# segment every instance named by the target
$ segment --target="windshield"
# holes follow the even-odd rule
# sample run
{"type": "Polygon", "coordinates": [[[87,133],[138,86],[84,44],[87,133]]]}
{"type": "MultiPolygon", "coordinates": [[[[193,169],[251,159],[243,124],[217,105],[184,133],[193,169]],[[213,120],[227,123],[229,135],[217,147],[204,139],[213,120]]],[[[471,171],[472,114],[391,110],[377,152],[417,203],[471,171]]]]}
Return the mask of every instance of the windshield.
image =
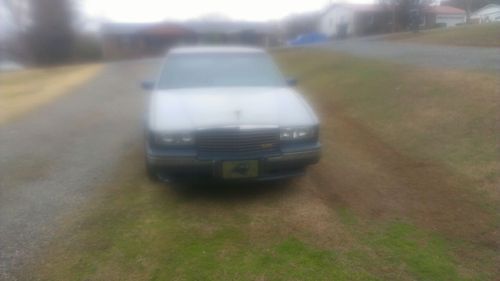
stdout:
{"type": "Polygon", "coordinates": [[[286,85],[285,81],[269,56],[262,53],[250,53],[246,54],[180,54],[170,55],[167,59],[159,79],[158,86],[159,89],[189,88],[210,87],[281,87],[286,85]]]}

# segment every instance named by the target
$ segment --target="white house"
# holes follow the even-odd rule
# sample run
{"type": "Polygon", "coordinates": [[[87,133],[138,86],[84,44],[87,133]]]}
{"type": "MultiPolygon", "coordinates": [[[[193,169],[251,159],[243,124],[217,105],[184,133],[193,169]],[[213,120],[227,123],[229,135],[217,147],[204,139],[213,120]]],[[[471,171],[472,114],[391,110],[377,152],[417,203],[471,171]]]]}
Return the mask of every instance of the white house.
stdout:
{"type": "MultiPolygon", "coordinates": [[[[329,37],[338,37],[344,29],[346,35],[364,35],[388,32],[393,31],[393,11],[390,6],[374,4],[333,4],[323,12],[319,19],[317,31],[329,37]]],[[[466,11],[450,6],[440,5],[438,6],[431,6],[427,7],[421,11],[421,24],[423,28],[447,27],[465,24],[466,20],[466,11]]]]}
{"type": "Polygon", "coordinates": [[[386,9],[381,5],[371,4],[334,4],[327,8],[321,16],[318,23],[318,31],[323,34],[329,37],[335,37],[341,34],[343,29],[345,29],[346,35],[360,35],[377,32],[382,28],[386,28],[388,24],[388,18],[385,14],[387,13],[386,9]]]}
{"type": "Polygon", "coordinates": [[[352,8],[345,6],[337,6],[335,7],[330,7],[321,17],[319,21],[319,27],[318,25],[319,32],[329,37],[333,37],[337,36],[340,31],[340,24],[347,24],[347,33],[351,35],[354,31],[354,17],[355,12],[352,8]]]}
{"type": "Polygon", "coordinates": [[[445,27],[457,26],[458,25],[465,24],[466,20],[466,13],[464,10],[449,6],[432,6],[427,9],[425,21],[428,28],[432,28],[434,24],[435,25],[441,25],[445,27]]]}
{"type": "Polygon", "coordinates": [[[471,20],[475,22],[480,23],[496,22],[500,21],[500,5],[494,4],[489,4],[472,13],[471,16],[471,20]]]}

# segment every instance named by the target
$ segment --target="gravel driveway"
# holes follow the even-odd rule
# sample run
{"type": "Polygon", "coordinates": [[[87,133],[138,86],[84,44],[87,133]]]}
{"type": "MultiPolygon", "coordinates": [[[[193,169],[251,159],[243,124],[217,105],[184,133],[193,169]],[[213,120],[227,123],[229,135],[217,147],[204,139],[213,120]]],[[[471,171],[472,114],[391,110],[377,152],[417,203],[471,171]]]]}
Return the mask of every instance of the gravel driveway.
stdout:
{"type": "Polygon", "coordinates": [[[138,83],[149,71],[153,71],[157,61],[149,61],[115,63],[107,65],[98,76],[73,93],[63,97],[50,104],[0,128],[0,280],[14,280],[12,273],[21,266],[23,261],[33,253],[48,240],[61,224],[61,218],[88,201],[99,186],[111,180],[112,170],[131,143],[137,142],[141,135],[141,120],[146,94],[139,90],[138,83]]]}
{"type": "Polygon", "coordinates": [[[377,37],[373,37],[359,38],[336,41],[330,44],[320,46],[323,48],[329,48],[358,56],[394,61],[399,63],[410,64],[427,67],[434,67],[487,70],[500,71],[500,48],[461,47],[425,44],[403,43],[391,41],[382,41],[378,35],[377,37]]]}

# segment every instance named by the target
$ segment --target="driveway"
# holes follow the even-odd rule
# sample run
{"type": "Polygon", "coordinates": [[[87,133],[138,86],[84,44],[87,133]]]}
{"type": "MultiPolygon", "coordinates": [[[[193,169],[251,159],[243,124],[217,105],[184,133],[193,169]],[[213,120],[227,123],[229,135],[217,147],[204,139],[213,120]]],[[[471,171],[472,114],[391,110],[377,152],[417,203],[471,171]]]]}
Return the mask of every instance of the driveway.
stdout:
{"type": "Polygon", "coordinates": [[[399,63],[416,65],[426,67],[473,69],[491,71],[500,71],[500,48],[464,47],[423,44],[408,43],[404,43],[392,41],[383,41],[379,35],[372,37],[358,38],[336,41],[327,45],[322,45],[322,47],[351,54],[356,56],[393,61],[399,63]]]}
{"type": "Polygon", "coordinates": [[[141,137],[141,116],[146,95],[139,90],[138,83],[148,71],[154,69],[155,61],[109,63],[98,76],[73,93],[63,97],[48,105],[33,112],[19,120],[0,127],[0,280],[13,280],[11,273],[22,265],[22,261],[44,244],[60,226],[60,219],[69,212],[87,203],[99,186],[111,180],[112,171],[131,143],[136,143],[141,137]]]}

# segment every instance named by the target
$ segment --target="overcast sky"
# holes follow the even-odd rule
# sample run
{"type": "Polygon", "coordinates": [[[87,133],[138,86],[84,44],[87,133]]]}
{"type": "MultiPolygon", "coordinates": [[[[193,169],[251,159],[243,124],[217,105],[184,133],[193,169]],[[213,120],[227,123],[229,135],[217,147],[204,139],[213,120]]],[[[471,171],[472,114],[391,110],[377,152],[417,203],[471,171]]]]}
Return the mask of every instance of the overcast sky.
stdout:
{"type": "MultiPolygon", "coordinates": [[[[167,20],[183,20],[195,18],[210,14],[221,14],[227,16],[232,19],[264,21],[278,19],[290,14],[318,10],[324,7],[330,2],[337,2],[326,0],[131,0],[127,1],[121,0],[81,0],[81,8],[84,14],[93,18],[101,18],[107,20],[121,22],[147,22],[167,20]]],[[[345,0],[340,2],[361,3],[371,3],[376,0],[345,0]]]]}

